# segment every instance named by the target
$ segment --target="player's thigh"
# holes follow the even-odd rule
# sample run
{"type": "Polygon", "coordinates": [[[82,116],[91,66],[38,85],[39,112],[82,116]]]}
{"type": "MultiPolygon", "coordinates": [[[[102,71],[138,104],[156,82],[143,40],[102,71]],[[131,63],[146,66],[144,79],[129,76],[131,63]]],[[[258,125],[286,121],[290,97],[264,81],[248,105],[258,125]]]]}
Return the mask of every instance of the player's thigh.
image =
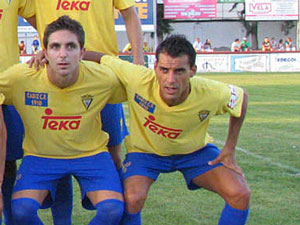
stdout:
{"type": "Polygon", "coordinates": [[[228,196],[234,195],[236,193],[245,192],[243,191],[248,190],[248,187],[246,181],[243,176],[242,176],[231,170],[223,166],[219,166],[201,175],[194,178],[193,181],[195,184],[206,189],[217,193],[224,198],[228,196]]]}
{"type": "Polygon", "coordinates": [[[29,198],[34,199],[40,203],[42,205],[43,202],[46,197],[48,196],[49,192],[48,190],[21,190],[23,191],[18,191],[13,193],[12,197],[13,201],[14,199],[25,198],[29,198]]]}
{"type": "Polygon", "coordinates": [[[107,152],[103,152],[96,155],[75,159],[72,160],[73,165],[72,169],[72,173],[75,177],[79,184],[81,189],[82,201],[84,207],[88,209],[94,209],[94,206],[99,202],[108,199],[117,199],[123,201],[123,191],[121,182],[119,174],[113,162],[111,155],[107,152]]]}
{"type": "Polygon", "coordinates": [[[98,190],[100,191],[91,191],[86,193],[86,196],[90,199],[91,203],[95,206],[96,205],[100,202],[109,199],[116,199],[122,201],[124,201],[123,196],[123,194],[119,192],[103,190],[98,190]]]}
{"type": "Polygon", "coordinates": [[[145,198],[147,195],[150,187],[154,182],[154,180],[145,176],[137,175],[127,178],[124,182],[123,181],[125,200],[128,196],[129,197],[132,195],[140,195],[145,198]]]}

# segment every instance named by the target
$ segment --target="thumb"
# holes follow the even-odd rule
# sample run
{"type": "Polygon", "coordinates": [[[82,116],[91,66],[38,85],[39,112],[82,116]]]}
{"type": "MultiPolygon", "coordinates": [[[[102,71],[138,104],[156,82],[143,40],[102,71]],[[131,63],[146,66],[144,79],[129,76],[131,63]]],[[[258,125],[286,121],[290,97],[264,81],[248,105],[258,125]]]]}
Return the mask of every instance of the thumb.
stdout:
{"type": "Polygon", "coordinates": [[[220,161],[220,159],[218,158],[215,159],[208,162],[208,165],[212,166],[218,164],[220,161]]]}

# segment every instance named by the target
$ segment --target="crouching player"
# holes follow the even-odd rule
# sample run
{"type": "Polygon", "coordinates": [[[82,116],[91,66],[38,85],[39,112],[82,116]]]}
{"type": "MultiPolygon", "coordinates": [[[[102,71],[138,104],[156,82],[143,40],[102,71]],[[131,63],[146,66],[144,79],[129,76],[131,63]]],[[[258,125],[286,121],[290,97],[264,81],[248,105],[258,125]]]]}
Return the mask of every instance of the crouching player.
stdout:
{"type": "MultiPolygon", "coordinates": [[[[190,190],[204,188],[216,193],[225,200],[225,205],[219,220],[219,225],[241,225],[246,223],[248,212],[250,192],[241,170],[235,160],[235,148],[247,108],[247,95],[245,91],[238,87],[194,76],[197,69],[195,63],[196,53],[191,44],[182,35],[175,35],[169,37],[160,44],[156,51],[156,61],[154,70],[132,64],[110,56],[102,56],[100,63],[110,67],[118,76],[126,90],[129,107],[129,122],[130,134],[125,141],[128,152],[125,158],[123,171],[124,193],[126,205],[125,214],[121,224],[132,225],[141,224],[141,210],[146,200],[149,189],[160,173],[166,173],[180,171],[183,175],[190,190]],[[226,113],[230,114],[229,128],[226,143],[221,151],[214,145],[209,142],[208,127],[211,117],[226,113]]],[[[95,57],[94,60],[99,62],[99,58],[95,57]]]]}
{"type": "Polygon", "coordinates": [[[122,101],[125,95],[124,90],[112,70],[105,66],[87,62],[81,62],[84,51],[84,32],[82,26],[77,22],[64,15],[47,26],[44,36],[45,55],[49,63],[44,68],[37,71],[26,64],[15,65],[0,74],[0,92],[4,94],[5,98],[4,104],[14,104],[21,117],[26,131],[23,145],[25,156],[19,169],[12,199],[12,211],[16,224],[23,225],[36,225],[43,224],[39,218],[37,212],[40,207],[51,203],[55,198],[55,192],[58,179],[72,174],[77,180],[81,188],[83,207],[90,209],[97,209],[97,214],[88,224],[119,224],[123,213],[124,205],[122,187],[117,170],[110,155],[107,150],[108,135],[101,130],[101,123],[100,112],[107,103],[118,103],[122,101]]]}

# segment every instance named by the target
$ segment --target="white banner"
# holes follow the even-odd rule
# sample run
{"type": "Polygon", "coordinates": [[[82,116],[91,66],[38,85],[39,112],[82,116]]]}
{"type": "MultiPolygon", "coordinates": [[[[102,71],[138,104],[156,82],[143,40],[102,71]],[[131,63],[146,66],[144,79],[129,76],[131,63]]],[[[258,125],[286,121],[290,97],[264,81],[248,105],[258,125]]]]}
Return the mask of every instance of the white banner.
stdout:
{"type": "Polygon", "coordinates": [[[275,53],[270,55],[270,72],[291,72],[300,71],[300,55],[299,53],[297,54],[288,53],[284,54],[275,54],[275,53]]]}
{"type": "Polygon", "coordinates": [[[245,0],[246,11],[246,15],[245,19],[248,20],[260,20],[258,21],[265,20],[298,20],[298,0],[245,0]]]}
{"type": "Polygon", "coordinates": [[[211,55],[205,54],[203,55],[197,54],[196,61],[197,68],[197,72],[230,72],[230,63],[229,61],[230,55],[225,55],[227,54],[221,55],[211,55]]]}
{"type": "Polygon", "coordinates": [[[269,55],[265,54],[249,55],[244,54],[246,55],[232,55],[232,60],[231,58],[232,66],[232,72],[268,72],[269,70],[269,65],[268,61],[269,55]]]}

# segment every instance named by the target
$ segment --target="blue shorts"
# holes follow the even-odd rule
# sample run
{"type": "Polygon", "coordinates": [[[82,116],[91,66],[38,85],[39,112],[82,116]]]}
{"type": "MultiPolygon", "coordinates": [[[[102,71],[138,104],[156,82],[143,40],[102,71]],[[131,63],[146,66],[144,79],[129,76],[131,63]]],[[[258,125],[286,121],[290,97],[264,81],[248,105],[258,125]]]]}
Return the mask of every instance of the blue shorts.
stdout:
{"type": "Polygon", "coordinates": [[[109,141],[107,146],[109,147],[113,146],[120,145],[125,137],[128,135],[128,131],[126,126],[124,113],[123,110],[122,104],[107,104],[103,109],[101,112],[102,129],[109,134],[109,141]]]}
{"type": "Polygon", "coordinates": [[[95,209],[89,200],[86,196],[86,193],[91,191],[106,190],[123,193],[121,182],[118,172],[112,160],[111,156],[107,151],[96,155],[74,159],[58,159],[44,158],[33,156],[28,156],[24,157],[20,166],[17,176],[13,192],[30,189],[39,190],[49,190],[50,194],[43,203],[42,208],[46,208],[51,206],[55,200],[56,187],[59,179],[68,175],[73,175],[79,183],[81,189],[82,203],[83,207],[87,209],[95,209]]]}
{"type": "Polygon", "coordinates": [[[123,164],[122,177],[122,181],[131,176],[138,175],[145,176],[151,179],[156,180],[160,173],[168,173],[178,171],[182,173],[185,179],[188,189],[193,190],[201,188],[192,182],[194,178],[205,173],[206,172],[215,168],[222,165],[221,163],[217,164],[213,166],[208,165],[208,162],[214,159],[219,155],[220,151],[215,145],[211,144],[207,144],[205,147],[192,153],[183,155],[161,156],[155,154],[143,153],[129,153],[127,154],[123,164]]]}
{"type": "Polygon", "coordinates": [[[21,119],[19,115],[14,106],[7,105],[3,105],[2,108],[3,108],[4,118],[7,130],[7,151],[6,160],[15,160],[19,159],[23,157],[23,151],[22,146],[24,131],[24,127],[21,119]]]}

